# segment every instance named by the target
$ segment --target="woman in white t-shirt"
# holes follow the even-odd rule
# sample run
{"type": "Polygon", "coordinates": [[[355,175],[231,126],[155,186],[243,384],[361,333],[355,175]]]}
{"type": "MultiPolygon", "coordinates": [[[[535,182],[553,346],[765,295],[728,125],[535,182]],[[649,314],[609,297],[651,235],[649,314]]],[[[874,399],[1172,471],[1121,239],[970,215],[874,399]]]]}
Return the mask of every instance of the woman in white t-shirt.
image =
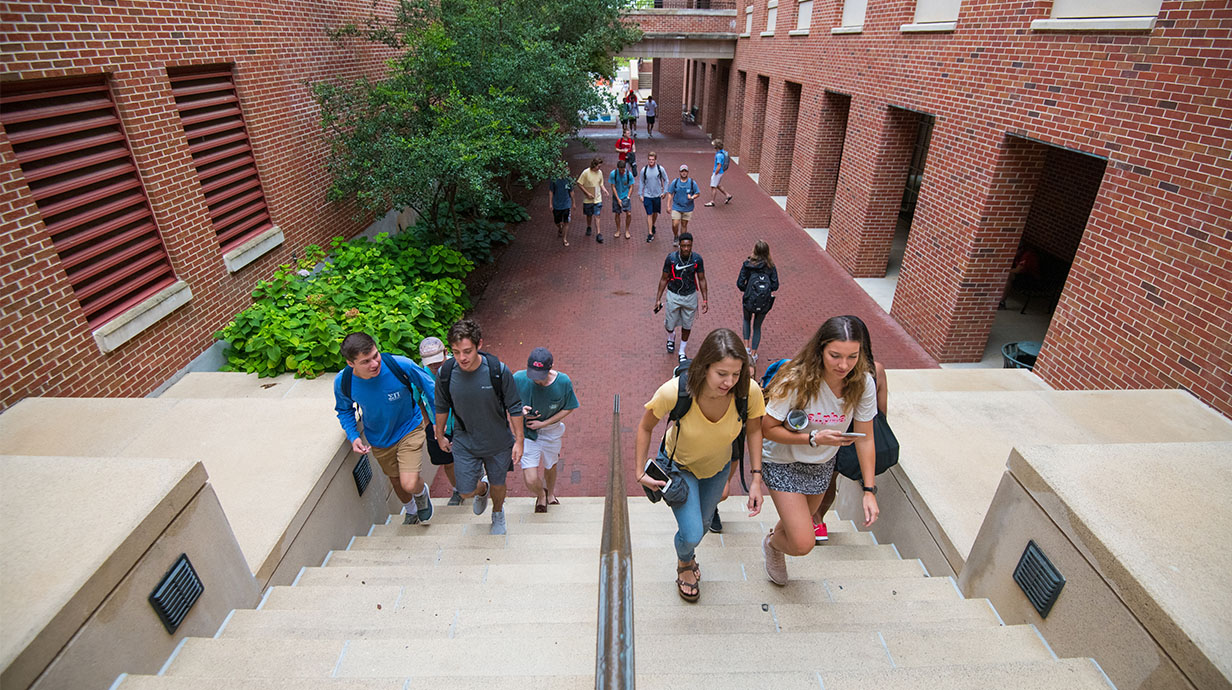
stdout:
{"type": "Polygon", "coordinates": [[[771,383],[763,421],[763,479],[779,514],[779,521],[762,543],[767,574],[774,584],[785,585],[788,578],[784,554],[803,557],[815,546],[812,516],[832,480],[838,447],[855,443],[863,477],[865,526],[870,526],[880,514],[875,495],[875,452],[871,426],[877,410],[873,368],[862,348],[866,329],[861,321],[847,315],[829,318],[791,361],[782,365],[771,383]],[[791,411],[801,411],[808,416],[799,432],[784,425],[791,411]],[[859,438],[844,435],[851,421],[859,438]]]}

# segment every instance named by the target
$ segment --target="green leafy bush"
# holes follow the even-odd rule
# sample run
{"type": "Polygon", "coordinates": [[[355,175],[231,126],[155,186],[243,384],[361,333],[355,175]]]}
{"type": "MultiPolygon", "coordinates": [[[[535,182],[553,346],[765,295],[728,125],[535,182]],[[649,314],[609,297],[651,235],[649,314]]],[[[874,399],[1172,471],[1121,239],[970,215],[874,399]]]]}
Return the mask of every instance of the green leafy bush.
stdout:
{"type": "Polygon", "coordinates": [[[482,217],[457,217],[452,215],[440,218],[439,225],[435,225],[425,218],[421,218],[416,225],[400,236],[409,236],[420,244],[439,243],[458,250],[468,260],[478,264],[491,262],[495,256],[493,251],[496,246],[508,244],[513,240],[513,236],[503,221],[482,217]]]}
{"type": "Polygon", "coordinates": [[[508,223],[520,223],[530,220],[530,213],[526,208],[512,201],[505,200],[496,204],[491,213],[492,218],[508,223]]]}
{"type": "Polygon", "coordinates": [[[315,272],[309,272],[326,256],[319,246],[308,246],[304,260],[280,266],[272,280],[259,282],[253,293],[253,303],[215,336],[229,342],[224,369],[273,376],[289,371],[308,379],[346,366],[339,349],[343,336],[359,330],[371,334],[385,351],[414,357],[422,337],[442,334],[469,309],[469,299],[462,281],[475,265],[456,249],[444,246],[419,244],[413,232],[392,237],[383,234],[374,239],[332,240],[330,259],[315,272]]]}

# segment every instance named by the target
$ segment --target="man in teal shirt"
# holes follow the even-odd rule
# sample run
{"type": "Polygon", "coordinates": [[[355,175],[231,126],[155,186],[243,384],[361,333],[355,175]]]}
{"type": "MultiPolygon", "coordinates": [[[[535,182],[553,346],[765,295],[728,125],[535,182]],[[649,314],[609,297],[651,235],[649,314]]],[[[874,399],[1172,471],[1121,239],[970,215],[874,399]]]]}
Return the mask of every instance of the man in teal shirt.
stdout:
{"type": "Polygon", "coordinates": [[[523,404],[523,418],[525,426],[525,447],[520,463],[523,470],[525,484],[536,494],[535,513],[546,513],[548,504],[559,504],[554,491],[558,473],[557,468],[565,425],[561,420],[580,406],[568,376],[553,369],[553,356],[546,348],[537,347],[530,354],[526,370],[516,372],[513,377],[523,404]]]}
{"type": "Polygon", "coordinates": [[[635,175],[627,169],[627,164],[625,160],[618,160],[616,168],[609,175],[608,182],[613,195],[613,210],[615,215],[616,237],[620,236],[622,216],[623,216],[624,234],[626,239],[630,238],[629,226],[631,221],[631,211],[630,193],[635,180],[635,175]]]}

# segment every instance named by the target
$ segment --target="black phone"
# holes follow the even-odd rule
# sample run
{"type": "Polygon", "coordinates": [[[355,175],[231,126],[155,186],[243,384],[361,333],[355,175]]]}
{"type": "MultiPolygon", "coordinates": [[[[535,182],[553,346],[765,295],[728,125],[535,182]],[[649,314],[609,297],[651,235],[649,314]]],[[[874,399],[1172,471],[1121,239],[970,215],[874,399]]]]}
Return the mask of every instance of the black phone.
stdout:
{"type": "Polygon", "coordinates": [[[665,486],[658,490],[661,491],[671,485],[672,479],[665,470],[655,459],[652,458],[647,460],[644,470],[646,475],[655,480],[665,482],[665,486]]]}
{"type": "Polygon", "coordinates": [[[660,312],[662,308],[662,304],[656,304],[653,311],[656,314],[660,312]]]}

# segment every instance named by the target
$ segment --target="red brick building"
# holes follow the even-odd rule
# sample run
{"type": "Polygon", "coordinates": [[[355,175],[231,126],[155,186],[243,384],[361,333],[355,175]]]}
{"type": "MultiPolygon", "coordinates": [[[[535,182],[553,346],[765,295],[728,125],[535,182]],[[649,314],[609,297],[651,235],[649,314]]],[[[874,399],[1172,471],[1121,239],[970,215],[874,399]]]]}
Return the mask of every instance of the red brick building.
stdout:
{"type": "Polygon", "coordinates": [[[352,235],[367,224],[353,209],[327,202],[320,127],[307,82],[379,70],[383,55],[358,42],[331,42],[327,30],[369,16],[373,4],[356,0],[330,3],[177,3],[95,0],[84,2],[8,2],[3,8],[3,79],[0,83],[0,310],[0,410],[25,396],[140,395],[150,392],[212,344],[214,332],[247,303],[253,285],[309,243],[323,243],[336,234],[352,235]]]}
{"type": "Polygon", "coordinates": [[[654,71],[665,116],[677,99],[666,86],[683,78],[683,106],[699,108],[699,126],[719,137],[769,194],[787,196],[787,212],[803,227],[829,228],[828,251],[856,278],[884,275],[893,237],[908,201],[914,209],[891,314],[942,363],[979,360],[1020,238],[1035,248],[1061,292],[1035,371],[1059,389],[1184,387],[1225,414],[1232,413],[1232,7],[1225,0],[1104,2],[1100,0],[803,0],[742,0],[726,12],[740,31],[733,60],[658,60],[654,71]]]}

